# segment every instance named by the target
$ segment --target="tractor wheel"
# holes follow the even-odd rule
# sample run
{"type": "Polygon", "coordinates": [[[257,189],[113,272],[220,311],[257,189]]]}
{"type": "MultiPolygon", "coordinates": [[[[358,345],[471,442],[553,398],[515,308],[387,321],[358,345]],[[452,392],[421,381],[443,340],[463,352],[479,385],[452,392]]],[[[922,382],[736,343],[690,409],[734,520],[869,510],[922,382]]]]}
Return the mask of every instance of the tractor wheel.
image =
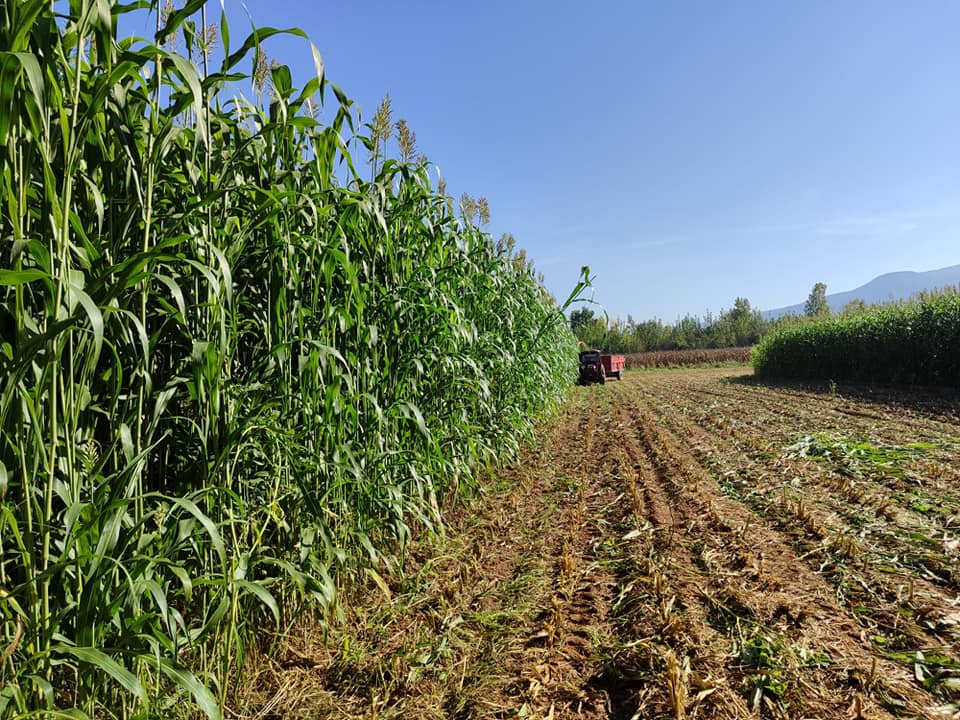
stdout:
{"type": "Polygon", "coordinates": [[[622,369],[617,371],[616,376],[618,381],[622,381],[623,377],[623,371],[622,369]]]}
{"type": "Polygon", "coordinates": [[[605,371],[601,370],[599,374],[599,383],[601,384],[605,384],[605,371]]]}

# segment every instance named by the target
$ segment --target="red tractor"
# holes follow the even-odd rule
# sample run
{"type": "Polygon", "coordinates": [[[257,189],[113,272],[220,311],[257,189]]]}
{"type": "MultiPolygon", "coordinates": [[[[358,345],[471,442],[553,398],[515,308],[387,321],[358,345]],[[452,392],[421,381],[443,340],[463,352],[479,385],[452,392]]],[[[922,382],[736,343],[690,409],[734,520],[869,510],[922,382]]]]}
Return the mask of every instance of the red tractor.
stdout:
{"type": "Polygon", "coordinates": [[[586,385],[595,382],[604,383],[607,377],[614,377],[621,381],[625,367],[625,356],[621,354],[604,354],[597,350],[580,351],[579,384],[586,385]]]}

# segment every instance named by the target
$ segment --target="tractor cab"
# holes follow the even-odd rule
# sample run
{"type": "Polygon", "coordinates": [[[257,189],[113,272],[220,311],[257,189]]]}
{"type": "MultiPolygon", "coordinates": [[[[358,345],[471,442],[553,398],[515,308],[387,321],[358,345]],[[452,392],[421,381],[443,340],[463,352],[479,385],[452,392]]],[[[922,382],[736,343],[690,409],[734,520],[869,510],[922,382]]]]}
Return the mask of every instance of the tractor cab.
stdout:
{"type": "Polygon", "coordinates": [[[582,385],[587,385],[594,382],[604,383],[606,375],[602,360],[602,356],[600,350],[586,350],[579,353],[579,383],[582,385]]]}

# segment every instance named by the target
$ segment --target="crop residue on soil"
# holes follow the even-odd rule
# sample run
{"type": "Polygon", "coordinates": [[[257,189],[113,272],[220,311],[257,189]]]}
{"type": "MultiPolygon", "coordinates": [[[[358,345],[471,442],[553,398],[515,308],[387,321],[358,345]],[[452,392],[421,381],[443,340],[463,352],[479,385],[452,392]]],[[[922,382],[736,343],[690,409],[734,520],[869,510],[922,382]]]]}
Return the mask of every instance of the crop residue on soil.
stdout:
{"type": "Polygon", "coordinates": [[[959,401],[934,394],[840,389],[831,392],[755,383],[743,370],[725,368],[632,373],[622,382],[577,389],[564,411],[512,469],[501,473],[478,501],[458,506],[445,537],[420,539],[409,552],[403,572],[369,574],[343,602],[344,621],[322,630],[303,622],[275,654],[258,659],[253,681],[235,699],[243,717],[421,718],[960,718],[960,532],[959,401]]]}

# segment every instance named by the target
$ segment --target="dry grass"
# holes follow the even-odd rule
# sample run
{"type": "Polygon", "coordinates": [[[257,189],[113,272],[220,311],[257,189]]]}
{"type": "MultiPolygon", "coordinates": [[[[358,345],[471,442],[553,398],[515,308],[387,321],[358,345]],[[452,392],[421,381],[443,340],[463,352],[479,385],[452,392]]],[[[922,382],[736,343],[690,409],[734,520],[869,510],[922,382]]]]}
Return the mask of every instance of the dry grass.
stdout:
{"type": "Polygon", "coordinates": [[[738,363],[748,363],[750,359],[750,347],[745,347],[733,348],[702,349],[692,350],[658,351],[630,354],[626,355],[626,365],[627,369],[682,367],[704,365],[722,365],[738,363]]]}

